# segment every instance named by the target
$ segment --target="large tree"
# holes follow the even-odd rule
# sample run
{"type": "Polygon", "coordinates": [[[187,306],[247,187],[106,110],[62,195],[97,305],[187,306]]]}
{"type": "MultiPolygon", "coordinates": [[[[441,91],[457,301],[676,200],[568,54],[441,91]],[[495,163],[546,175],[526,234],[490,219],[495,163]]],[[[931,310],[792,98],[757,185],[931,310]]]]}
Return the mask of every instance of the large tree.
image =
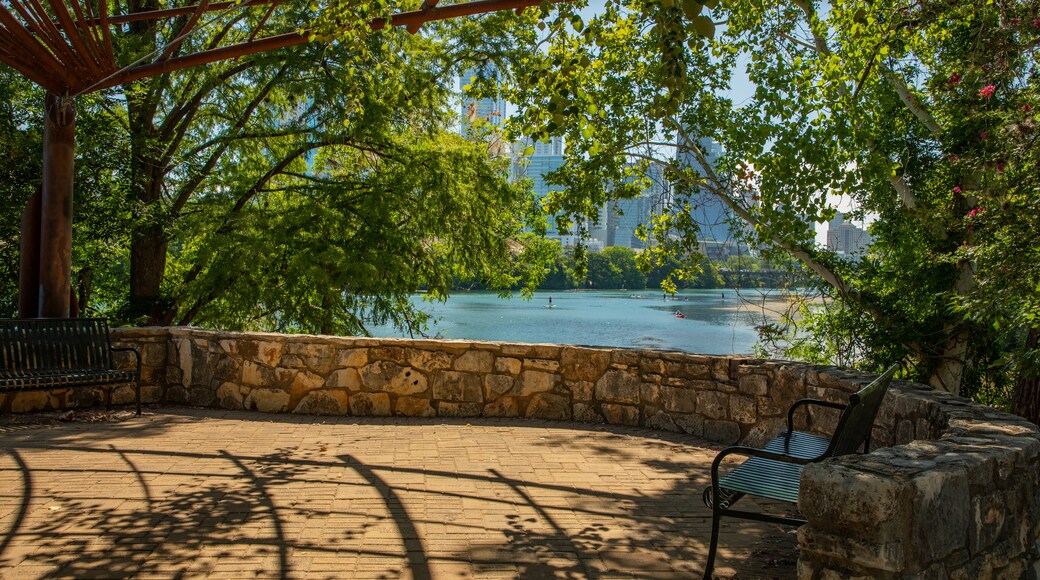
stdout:
{"type": "MultiPolygon", "coordinates": [[[[372,32],[367,20],[400,7],[395,5],[349,7],[349,18],[300,3],[272,14],[289,22],[312,22],[320,32],[335,25],[336,34],[319,35],[306,45],[153,77],[112,89],[80,103],[75,260],[84,308],[130,322],[340,333],[362,332],[370,321],[419,328],[424,318],[408,298],[421,289],[442,297],[455,277],[479,277],[492,287],[508,287],[541,271],[513,267],[542,251],[519,234],[530,194],[507,181],[502,152],[487,141],[467,141],[458,135],[454,82],[461,69],[497,56],[499,31],[512,25],[510,14],[431,25],[415,36],[397,28],[372,32]],[[89,138],[106,126],[105,139],[89,138]]],[[[115,34],[121,63],[173,46],[189,52],[231,40],[246,40],[266,12],[220,11],[181,41],[175,41],[185,20],[133,23],[115,34]]],[[[23,124],[14,119],[9,151],[39,151],[23,124]]],[[[155,2],[133,1],[126,7],[131,13],[157,8],[155,2]]],[[[17,228],[15,211],[3,218],[8,231],[17,228]]]]}
{"type": "MultiPolygon", "coordinates": [[[[542,32],[547,50],[516,56],[511,97],[521,104],[512,128],[537,138],[566,135],[569,163],[550,178],[568,191],[550,200],[550,210],[588,216],[612,196],[627,195],[623,185],[651,165],[660,165],[675,185],[676,203],[647,226],[655,248],[645,259],[658,260],[670,252],[693,257],[698,232],[688,210],[710,194],[751,227],[745,231],[762,250],[796,258],[819,278],[831,309],[800,320],[839,330],[801,355],[836,359],[839,351],[855,353],[843,362],[877,368],[895,359],[911,363],[913,376],[946,391],[970,393],[1016,380],[1024,387],[1037,376],[1038,249],[1035,243],[1039,169],[1035,125],[1038,19],[1037,2],[847,1],[818,4],[807,1],[608,0],[604,13],[587,23],[576,17],[554,21],[542,32]],[[873,251],[858,263],[842,259],[815,245],[813,224],[833,217],[835,194],[852,198],[860,214],[876,216],[873,251]],[[724,96],[730,83],[745,73],[755,89],[753,96],[737,104],[724,96]],[[726,155],[711,165],[701,139],[711,138],[725,146],[726,155]]],[[[790,340],[800,336],[796,329],[783,335],[790,340]]]]}

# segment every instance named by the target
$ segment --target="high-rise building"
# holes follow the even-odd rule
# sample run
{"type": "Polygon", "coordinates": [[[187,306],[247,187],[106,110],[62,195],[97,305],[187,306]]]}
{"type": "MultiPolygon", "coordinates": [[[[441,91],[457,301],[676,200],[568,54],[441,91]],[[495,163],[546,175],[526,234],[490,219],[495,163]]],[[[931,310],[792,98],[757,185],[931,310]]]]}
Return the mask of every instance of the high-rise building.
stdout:
{"type": "MultiPolygon", "coordinates": [[[[530,140],[524,140],[513,146],[514,156],[512,167],[512,175],[513,179],[530,178],[532,182],[532,189],[536,196],[540,200],[557,188],[546,181],[545,176],[564,165],[563,142],[560,137],[551,137],[548,142],[536,142],[532,144],[530,140]],[[534,149],[530,155],[523,155],[528,148],[534,149]]],[[[547,237],[561,238],[551,217],[547,233],[547,237]]]]}
{"type": "Polygon", "coordinates": [[[672,205],[671,186],[665,177],[663,169],[660,165],[654,164],[647,168],[645,175],[645,186],[640,194],[634,198],[617,200],[607,205],[601,213],[601,220],[605,214],[605,227],[601,235],[604,246],[621,246],[637,249],[645,249],[646,243],[635,234],[640,225],[648,224],[651,216],[672,205]]]}
{"type": "Polygon", "coordinates": [[[841,255],[854,258],[862,256],[872,242],[872,238],[867,230],[846,221],[844,215],[840,212],[828,223],[827,242],[827,248],[841,255]]]}
{"type": "Polygon", "coordinates": [[[470,137],[473,123],[472,119],[480,119],[494,126],[501,126],[505,112],[505,100],[499,94],[492,98],[473,99],[463,87],[471,85],[479,78],[498,80],[498,70],[492,65],[487,65],[479,69],[468,69],[463,71],[459,80],[459,89],[462,96],[461,111],[462,120],[461,125],[461,134],[470,137]]]}
{"type": "MultiPolygon", "coordinates": [[[[700,228],[701,252],[711,258],[723,258],[746,251],[742,246],[743,242],[737,239],[735,221],[733,214],[723,201],[713,194],[699,190],[690,196],[691,216],[700,228]]],[[[681,167],[689,167],[703,175],[707,174],[705,168],[690,149],[680,140],[676,155],[676,162],[681,167]]],[[[725,152],[720,144],[709,138],[697,138],[696,143],[703,153],[706,161],[710,168],[714,169],[714,165],[725,152]]]]}

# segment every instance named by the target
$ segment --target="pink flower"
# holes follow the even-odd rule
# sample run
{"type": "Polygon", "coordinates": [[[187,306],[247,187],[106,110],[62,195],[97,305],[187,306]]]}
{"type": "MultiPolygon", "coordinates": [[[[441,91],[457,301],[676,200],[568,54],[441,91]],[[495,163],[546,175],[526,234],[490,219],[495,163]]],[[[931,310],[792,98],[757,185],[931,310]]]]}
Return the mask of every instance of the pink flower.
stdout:
{"type": "Polygon", "coordinates": [[[959,156],[954,154],[949,156],[949,160],[951,163],[955,163],[959,160],[959,156]]]}
{"type": "Polygon", "coordinates": [[[953,192],[958,194],[961,193],[961,189],[958,185],[953,188],[953,192]]]}
{"type": "Polygon", "coordinates": [[[980,133],[980,137],[982,140],[986,140],[988,136],[988,132],[987,131],[983,131],[980,133]]]}
{"type": "Polygon", "coordinates": [[[996,167],[998,172],[1003,172],[1005,168],[1005,161],[1001,160],[996,163],[996,167]]]}
{"type": "Polygon", "coordinates": [[[947,81],[947,87],[953,87],[958,85],[961,81],[961,77],[958,72],[954,72],[947,81]]]}
{"type": "Polygon", "coordinates": [[[1027,113],[1031,112],[1032,108],[1030,104],[1027,103],[1022,105],[1022,110],[1027,113]]]}
{"type": "Polygon", "coordinates": [[[983,98],[988,99],[992,97],[995,91],[995,85],[988,85],[980,90],[978,94],[983,98]]]}
{"type": "Polygon", "coordinates": [[[1013,18],[1010,22],[1011,26],[1015,26],[1019,24],[1019,19],[1017,18],[1013,18]]]}
{"type": "Polygon", "coordinates": [[[977,207],[973,209],[966,215],[969,219],[975,217],[983,211],[985,210],[981,207],[977,207]]]}

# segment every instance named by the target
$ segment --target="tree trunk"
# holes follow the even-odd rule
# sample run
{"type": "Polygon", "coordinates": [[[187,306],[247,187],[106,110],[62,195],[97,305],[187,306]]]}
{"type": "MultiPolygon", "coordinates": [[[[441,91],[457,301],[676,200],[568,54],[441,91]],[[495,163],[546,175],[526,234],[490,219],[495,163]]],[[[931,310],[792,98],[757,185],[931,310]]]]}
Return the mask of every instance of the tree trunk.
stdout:
{"type": "MultiPolygon", "coordinates": [[[[1012,411],[1016,414],[1025,418],[1035,424],[1040,424],[1040,372],[1025,370],[1020,368],[1016,381],[1012,411]]],[[[1040,329],[1034,328],[1030,329],[1024,350],[1034,351],[1040,348],[1040,329]]]]}
{"type": "MultiPolygon", "coordinates": [[[[165,145],[156,128],[155,119],[166,80],[162,76],[124,85],[127,103],[131,136],[131,156],[130,165],[133,193],[138,209],[138,219],[131,237],[129,310],[132,317],[147,325],[160,324],[167,310],[162,300],[161,291],[169,241],[163,227],[161,190],[166,168],[162,163],[162,150],[165,145]]],[[[153,20],[130,22],[129,33],[137,37],[143,48],[156,49],[157,28],[153,20]]],[[[143,12],[158,8],[157,0],[130,0],[127,5],[131,13],[143,12]]]]}

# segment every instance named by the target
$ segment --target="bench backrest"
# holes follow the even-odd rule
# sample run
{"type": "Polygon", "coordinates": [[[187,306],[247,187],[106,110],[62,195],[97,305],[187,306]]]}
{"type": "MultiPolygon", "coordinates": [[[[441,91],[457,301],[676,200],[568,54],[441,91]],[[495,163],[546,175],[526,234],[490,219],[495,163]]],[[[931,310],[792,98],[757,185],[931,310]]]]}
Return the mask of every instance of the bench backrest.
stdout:
{"type": "Polygon", "coordinates": [[[887,390],[890,380],[900,365],[896,364],[892,366],[864,388],[850,396],[848,405],[841,415],[836,429],[831,441],[828,456],[835,456],[849,454],[857,452],[869,438],[876,417],[887,390]]]}
{"type": "Polygon", "coordinates": [[[0,319],[0,375],[9,376],[53,370],[68,370],[111,369],[110,343],[108,325],[104,319],[86,318],[70,319],[0,319]]]}

